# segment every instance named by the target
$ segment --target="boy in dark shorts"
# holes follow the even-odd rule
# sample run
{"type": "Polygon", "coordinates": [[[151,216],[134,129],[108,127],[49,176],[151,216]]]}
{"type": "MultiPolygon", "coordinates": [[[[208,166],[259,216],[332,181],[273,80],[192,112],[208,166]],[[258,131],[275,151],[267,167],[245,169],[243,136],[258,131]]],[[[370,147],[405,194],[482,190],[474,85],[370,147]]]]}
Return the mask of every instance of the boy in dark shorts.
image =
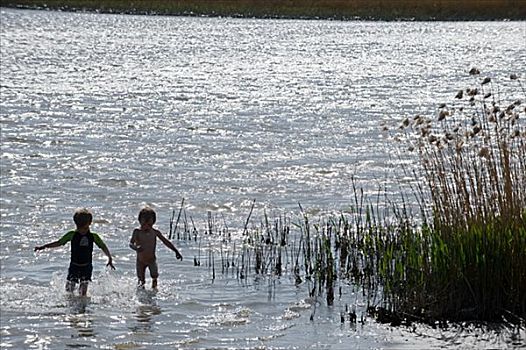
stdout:
{"type": "Polygon", "coordinates": [[[74,291],[78,282],[79,284],[79,294],[84,297],[87,293],[88,283],[91,279],[93,267],[92,265],[93,243],[95,243],[105,254],[109,259],[107,265],[114,269],[112,262],[112,257],[109,250],[98,234],[91,232],[90,227],[93,217],[90,211],[86,209],[80,209],[75,212],[73,218],[76,225],[76,230],[69,231],[63,237],[56,241],[40,246],[34,248],[35,251],[62,246],[71,241],[71,258],[67,278],[66,289],[69,293],[74,291]]]}
{"type": "Polygon", "coordinates": [[[146,207],[140,211],[138,219],[140,224],[140,228],[133,231],[129,246],[137,252],[136,269],[139,285],[140,287],[144,287],[145,281],[145,276],[146,268],[148,268],[152,279],[152,289],[157,289],[157,279],[159,275],[156,260],[156,239],[158,238],[170,249],[175,252],[177,259],[182,260],[182,256],[175,246],[157,230],[152,227],[156,221],[156,214],[153,209],[146,207]]]}

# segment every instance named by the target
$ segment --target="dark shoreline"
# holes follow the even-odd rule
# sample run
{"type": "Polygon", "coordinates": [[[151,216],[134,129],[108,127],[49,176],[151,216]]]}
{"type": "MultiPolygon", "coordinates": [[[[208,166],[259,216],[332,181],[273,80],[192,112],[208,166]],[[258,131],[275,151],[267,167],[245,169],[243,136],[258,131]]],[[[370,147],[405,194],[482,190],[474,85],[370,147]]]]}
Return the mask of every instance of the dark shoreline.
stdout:
{"type": "Polygon", "coordinates": [[[1,0],[0,6],[13,8],[83,12],[112,13],[144,15],[196,16],[211,17],[256,18],[289,19],[365,20],[408,21],[427,21],[526,20],[526,1],[518,0],[357,0],[327,0],[323,1],[293,0],[237,0],[195,0],[173,1],[124,1],[118,0],[96,1],[92,0],[60,1],[53,0],[45,1],[9,1],[1,0]]]}

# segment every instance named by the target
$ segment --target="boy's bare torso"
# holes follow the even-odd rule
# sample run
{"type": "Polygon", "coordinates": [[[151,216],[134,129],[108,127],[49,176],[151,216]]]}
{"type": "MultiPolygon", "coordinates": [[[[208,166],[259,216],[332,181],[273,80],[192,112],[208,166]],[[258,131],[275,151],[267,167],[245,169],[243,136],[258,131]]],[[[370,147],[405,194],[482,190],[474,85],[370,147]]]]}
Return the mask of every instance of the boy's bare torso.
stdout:
{"type": "Polygon", "coordinates": [[[155,256],[156,246],[157,230],[152,228],[148,229],[135,229],[133,233],[135,244],[139,249],[137,251],[137,259],[143,263],[148,264],[156,261],[156,254],[155,256]]]}

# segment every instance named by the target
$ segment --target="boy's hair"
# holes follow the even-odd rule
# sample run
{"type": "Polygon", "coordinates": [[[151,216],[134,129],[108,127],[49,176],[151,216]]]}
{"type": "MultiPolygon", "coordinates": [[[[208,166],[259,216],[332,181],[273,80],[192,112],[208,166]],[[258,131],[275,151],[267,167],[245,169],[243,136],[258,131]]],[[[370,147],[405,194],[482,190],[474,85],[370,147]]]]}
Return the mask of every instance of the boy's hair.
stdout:
{"type": "Polygon", "coordinates": [[[91,224],[93,217],[92,213],[87,209],[85,208],[80,208],[82,209],[77,209],[74,214],[73,219],[77,227],[83,227],[87,225],[91,224]]]}
{"type": "Polygon", "coordinates": [[[150,207],[146,207],[142,209],[141,210],[139,213],[138,219],[140,223],[146,222],[151,219],[153,224],[154,223],[156,222],[156,215],[155,211],[151,208],[150,207]]]}

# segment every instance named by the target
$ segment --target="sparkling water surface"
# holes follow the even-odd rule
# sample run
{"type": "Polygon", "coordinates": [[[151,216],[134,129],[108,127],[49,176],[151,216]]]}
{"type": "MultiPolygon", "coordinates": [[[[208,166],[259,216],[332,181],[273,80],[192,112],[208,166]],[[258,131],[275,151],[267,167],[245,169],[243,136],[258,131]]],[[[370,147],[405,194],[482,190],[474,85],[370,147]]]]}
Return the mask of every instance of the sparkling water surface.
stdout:
{"type": "MultiPolygon", "coordinates": [[[[352,180],[368,194],[379,190],[396,195],[403,165],[396,161],[396,146],[382,129],[383,123],[396,125],[405,115],[434,112],[440,102],[451,102],[456,91],[475,82],[466,72],[474,65],[497,82],[513,73],[526,74],[526,22],[351,22],[111,15],[1,9],[1,14],[1,112],[1,288],[1,349],[70,349],[345,349],[510,348],[526,346],[524,330],[487,331],[466,324],[441,331],[424,326],[392,328],[367,318],[365,324],[340,323],[340,313],[348,303],[363,311],[365,305],[357,288],[346,285],[332,307],[309,297],[309,283],[295,285],[293,276],[237,278],[236,273],[216,273],[215,280],[207,263],[194,267],[193,258],[205,253],[195,242],[173,240],[185,257],[181,263],[160,243],[157,248],[161,274],[158,292],[135,290],[135,256],[127,245],[141,205],[150,204],[158,213],[157,227],[166,233],[173,210],[177,211],[182,200],[199,230],[206,228],[208,211],[223,218],[234,236],[244,224],[254,199],[254,223],[265,213],[297,213],[300,205],[311,214],[348,208],[353,200],[352,180]],[[72,212],[81,205],[94,209],[93,231],[100,233],[114,255],[115,272],[104,269],[106,259],[100,251],[95,251],[94,276],[87,300],[69,296],[63,292],[70,246],[34,253],[32,247],[53,241],[72,228],[72,212]]],[[[205,243],[216,248],[221,244],[212,240],[205,243]]]]}

